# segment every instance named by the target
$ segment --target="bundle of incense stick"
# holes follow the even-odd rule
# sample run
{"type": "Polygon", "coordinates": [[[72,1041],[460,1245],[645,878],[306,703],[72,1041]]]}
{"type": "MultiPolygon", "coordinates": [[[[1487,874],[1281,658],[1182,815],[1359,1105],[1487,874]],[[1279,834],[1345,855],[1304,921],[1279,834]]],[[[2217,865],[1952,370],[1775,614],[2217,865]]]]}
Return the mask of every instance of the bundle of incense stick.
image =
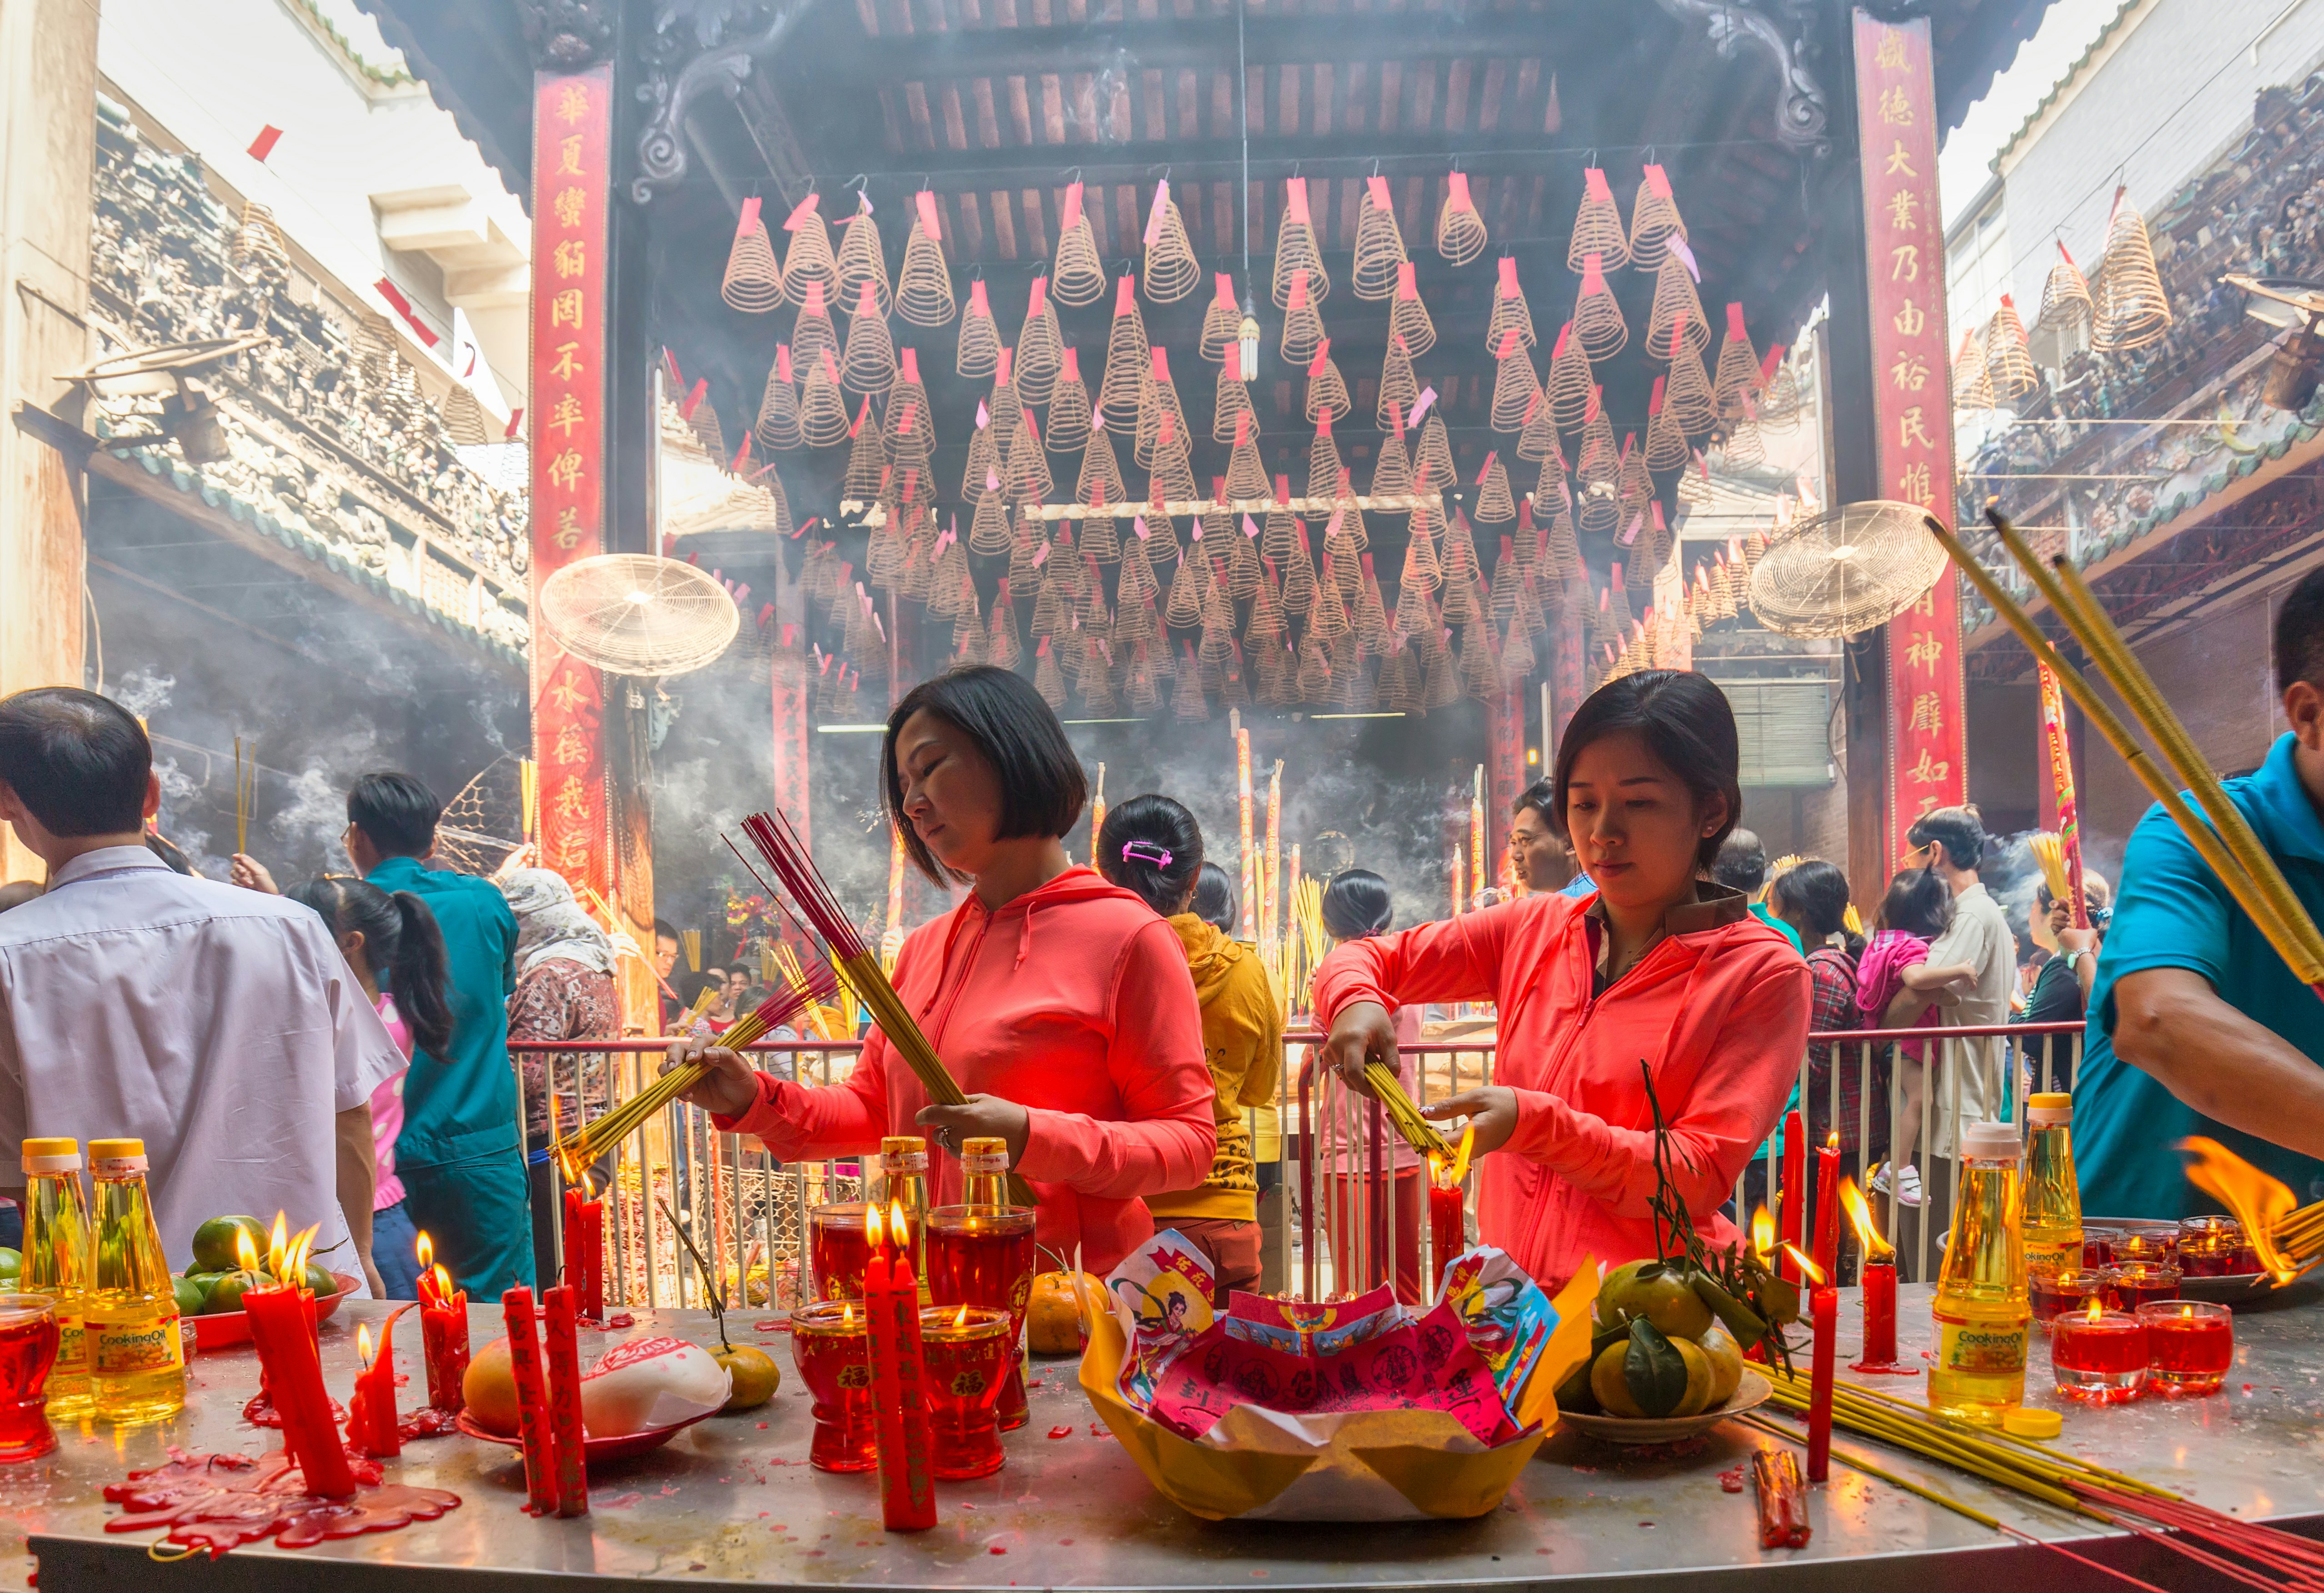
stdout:
{"type": "MultiPolygon", "coordinates": [[[[709,1072],[706,1064],[688,1063],[659,1074],[630,1099],[577,1130],[557,1146],[557,1154],[569,1178],[577,1183],[579,1173],[709,1072]]],[[[719,1046],[738,1052],[754,1044],[815,1002],[829,999],[838,988],[830,970],[818,963],[807,969],[802,980],[773,993],[750,1014],[733,1023],[718,1040],[719,1046]]]]}
{"type": "Polygon", "coordinates": [[[1430,1122],[1424,1119],[1391,1069],[1376,1060],[1368,1060],[1364,1077],[1398,1134],[1423,1156],[1452,1158],[1453,1147],[1430,1122]]]}
{"type": "MultiPolygon", "coordinates": [[[[967,1099],[895,989],[876,953],[865,942],[813,861],[807,844],[780,813],[759,813],[742,819],[742,827],[804,919],[804,926],[821,940],[835,972],[867,1009],[894,1051],[913,1072],[933,1103],[960,1106],[967,1099]]],[[[1030,1186],[1012,1172],[1008,1183],[1013,1202],[1028,1207],[1038,1204],[1030,1186]]]]}
{"type": "Polygon", "coordinates": [[[2157,766],[2128,726],[1976,558],[1932,516],[1923,521],[1964,575],[2026,645],[2038,664],[2046,666],[2163,808],[2297,977],[2324,999],[2324,939],[2243,815],[2225,792],[2186,731],[2068,559],[2042,560],[2006,519],[1989,508],[1987,516],[2010,553],[2083,649],[2101,679],[2119,696],[2159,750],[2170,773],[2157,766]],[[2203,809],[2200,817],[2181,794],[2182,786],[2203,809]]]}
{"type": "Polygon", "coordinates": [[[257,769],[254,738],[248,745],[247,760],[244,738],[237,734],[235,739],[235,849],[237,853],[246,853],[247,828],[249,816],[254,806],[254,787],[257,769]]]}

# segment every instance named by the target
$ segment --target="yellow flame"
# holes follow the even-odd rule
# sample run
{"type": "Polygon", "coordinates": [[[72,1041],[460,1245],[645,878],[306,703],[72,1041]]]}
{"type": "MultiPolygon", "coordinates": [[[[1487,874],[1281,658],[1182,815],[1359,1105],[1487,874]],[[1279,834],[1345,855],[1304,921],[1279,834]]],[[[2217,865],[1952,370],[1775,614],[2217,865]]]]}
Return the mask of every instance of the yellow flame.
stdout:
{"type": "Polygon", "coordinates": [[[286,1214],[279,1209],[271,1233],[268,1255],[268,1269],[279,1277],[282,1275],[288,1245],[286,1214]]]}
{"type": "Polygon", "coordinates": [[[853,1322],[852,1303],[843,1302],[843,1328],[853,1328],[853,1322]]]}
{"type": "Polygon", "coordinates": [[[417,1236],[415,1249],[419,1270],[424,1273],[435,1270],[432,1239],[425,1230],[420,1230],[417,1236]]]}
{"type": "Polygon", "coordinates": [[[367,1369],[373,1365],[374,1357],[374,1344],[367,1323],[358,1324],[357,1346],[360,1364],[367,1369]]]}
{"type": "Polygon", "coordinates": [[[434,1279],[438,1301],[447,1303],[452,1301],[455,1292],[452,1282],[446,1269],[440,1264],[433,1266],[430,1269],[434,1279]]]}
{"type": "Polygon", "coordinates": [[[1787,1242],[1782,1247],[1801,1270],[1803,1276],[1812,1285],[1821,1287],[1827,1282],[1822,1269],[1817,1266],[1810,1257],[1796,1247],[1787,1242]]]}
{"type": "Polygon", "coordinates": [[[236,1231],[236,1257],[239,1269],[245,1273],[256,1273],[259,1268],[259,1257],[247,1229],[244,1229],[236,1231]]]}
{"type": "Polygon", "coordinates": [[[868,1244],[873,1250],[883,1250],[886,1243],[884,1218],[881,1209],[875,1202],[867,1208],[866,1221],[866,1232],[868,1244]]]}
{"type": "Polygon", "coordinates": [[[302,1231],[291,1240],[273,1269],[278,1281],[287,1285],[297,1286],[302,1284],[318,1225],[314,1225],[302,1231]]]}
{"type": "Polygon", "coordinates": [[[963,1303],[956,1313],[953,1326],[956,1328],[964,1328],[968,1317],[969,1307],[966,1303],[963,1303]]]}
{"type": "Polygon", "coordinates": [[[1775,1223],[1767,1208],[1763,1203],[1753,1214],[1751,1228],[1753,1249],[1763,1261],[1772,1254],[1775,1239],[1775,1223]]]}
{"type": "Polygon", "coordinates": [[[899,1201],[890,1201],[888,1219],[888,1229],[899,1248],[908,1246],[911,1240],[905,1215],[899,1201]]]}
{"type": "Polygon", "coordinates": [[[2239,1220],[2262,1265],[2278,1288],[2298,1277],[2302,1269],[2288,1262],[2274,1244],[2273,1228],[2280,1220],[2292,1212],[2298,1202],[2288,1187],[2215,1140],[2201,1136],[2181,1140],[2176,1147],[2189,1158],[2185,1174],[2195,1186],[2225,1203],[2239,1220]]]}
{"type": "Polygon", "coordinates": [[[2100,1294],[2093,1294],[2089,1300],[2086,1313],[2086,1320],[2094,1324],[2101,1321],[2104,1314],[2104,1296],[2100,1294]]]}
{"type": "Polygon", "coordinates": [[[1839,1199],[1857,1235],[1866,1260],[1883,1261],[1894,1257],[1894,1248],[1881,1236],[1866,1198],[1851,1179],[1843,1177],[1839,1187],[1839,1199]]]}

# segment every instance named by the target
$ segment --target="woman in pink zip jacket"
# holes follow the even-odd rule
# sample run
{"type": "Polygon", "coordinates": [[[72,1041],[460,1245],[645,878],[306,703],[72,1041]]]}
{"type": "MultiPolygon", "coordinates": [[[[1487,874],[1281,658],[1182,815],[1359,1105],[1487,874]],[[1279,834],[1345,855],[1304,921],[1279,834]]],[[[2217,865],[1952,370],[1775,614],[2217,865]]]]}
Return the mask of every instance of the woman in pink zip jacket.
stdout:
{"type": "Polygon", "coordinates": [[[1726,697],[1702,674],[1649,669],[1608,683],[1583,704],[1569,724],[1554,770],[1554,823],[1598,889],[1582,899],[1539,894],[1378,939],[1351,942],[1325,957],[1314,987],[1329,1061],[1359,1089],[1366,1059],[1397,1060],[1390,1013],[1402,1004],[1492,999],[1499,1014],[1494,1084],[1429,1105],[1428,1117],[1470,1119],[1480,1164],[1479,1230],[1554,1292],[1591,1259],[1608,1266],[1654,1255],[1655,1131],[1640,1064],[1646,1063],[1671,1138],[1676,1182],[1696,1229],[1714,1248],[1736,1237],[1718,1210],[1775,1122],[1802,1064],[1811,1013],[1810,971],[1785,938],[1751,916],[1744,896],[1709,881],[1706,870],[1740,815],[1738,732],[1726,697]]]}
{"type": "Polygon", "coordinates": [[[1039,1199],[1036,1237],[1051,1252],[1102,1276],[1155,1229],[1141,1196],[1194,1187],[1210,1171],[1214,1147],[1213,1093],[1194,984],[1176,933],[1139,897],[1067,861],[1061,839],[1079,818],[1087,795],[1084,773],[1057,719],[1028,681],[1006,669],[973,665],[917,686],[890,714],[881,756],[885,804],[910,859],[936,884],[971,887],[959,905],[907,936],[893,974],[896,989],[969,1099],[958,1107],[931,1105],[915,1073],[875,1030],[849,1080],[831,1087],[808,1087],[755,1070],[735,1053],[692,1040],[672,1045],[669,1066],[687,1056],[709,1062],[712,1071],[683,1098],[715,1113],[721,1130],[755,1134],[781,1160],[874,1155],[883,1135],[927,1134],[945,1155],[932,1158],[934,1204],[963,1199],[958,1148],[971,1136],[999,1136],[1039,1199]]]}

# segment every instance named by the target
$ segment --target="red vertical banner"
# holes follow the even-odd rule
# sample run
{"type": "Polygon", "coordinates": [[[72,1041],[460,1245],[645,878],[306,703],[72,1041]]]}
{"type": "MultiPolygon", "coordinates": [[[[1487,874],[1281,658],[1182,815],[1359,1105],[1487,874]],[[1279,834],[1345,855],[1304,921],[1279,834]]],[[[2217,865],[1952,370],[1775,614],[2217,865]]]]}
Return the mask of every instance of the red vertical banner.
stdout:
{"type": "Polygon", "coordinates": [[[540,861],[580,887],[612,895],[603,683],[595,668],[563,652],[538,621],[541,583],[565,566],[604,551],[605,358],[609,314],[605,271],[611,183],[612,67],[610,63],[577,75],[538,75],[534,116],[531,368],[531,439],[532,732],[538,768],[540,861]]]}
{"type": "MultiPolygon", "coordinates": [[[[1874,373],[1879,496],[1918,505],[1950,525],[1955,516],[1941,212],[1937,184],[1938,131],[1929,22],[1925,18],[1891,23],[1854,12],[1854,38],[1874,373]]],[[[1928,593],[1889,624],[1887,653],[1887,854],[1898,856],[1910,824],[1930,809],[1966,801],[1965,698],[1957,574],[1948,566],[1928,593]]]]}
{"type": "Polygon", "coordinates": [[[1516,879],[1507,844],[1511,811],[1524,786],[1525,718],[1524,703],[1525,683],[1521,680],[1509,686],[1488,704],[1489,752],[1489,789],[1487,817],[1489,852],[1494,860],[1491,874],[1494,883],[1505,892],[1514,892],[1516,879]]]}

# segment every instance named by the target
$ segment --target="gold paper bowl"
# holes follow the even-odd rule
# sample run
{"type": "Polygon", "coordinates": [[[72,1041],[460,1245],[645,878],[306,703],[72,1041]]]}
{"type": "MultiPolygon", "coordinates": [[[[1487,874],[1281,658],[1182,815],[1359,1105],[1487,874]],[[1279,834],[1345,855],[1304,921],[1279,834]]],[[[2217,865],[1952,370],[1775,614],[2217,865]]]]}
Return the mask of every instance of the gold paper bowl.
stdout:
{"type": "Polygon", "coordinates": [[[1734,1395],[1720,1407],[1685,1417],[1628,1418],[1596,1413],[1560,1412],[1562,1422],[1591,1438],[1626,1447],[1669,1443],[1705,1432],[1726,1420],[1755,1409],[1772,1397],[1773,1386],[1762,1374],[1747,1365],[1734,1395]]]}

